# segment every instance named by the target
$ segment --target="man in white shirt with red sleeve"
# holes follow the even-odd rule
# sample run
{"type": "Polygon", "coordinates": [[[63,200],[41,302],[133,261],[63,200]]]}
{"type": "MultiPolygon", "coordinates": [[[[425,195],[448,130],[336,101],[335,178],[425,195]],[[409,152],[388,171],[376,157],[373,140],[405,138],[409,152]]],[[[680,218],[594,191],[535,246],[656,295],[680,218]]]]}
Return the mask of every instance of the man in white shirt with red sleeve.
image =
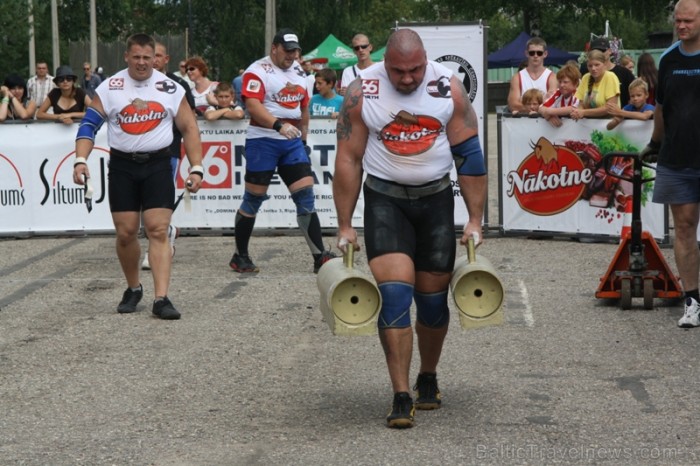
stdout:
{"type": "Polygon", "coordinates": [[[245,189],[243,199],[235,217],[235,233],[236,249],[229,263],[233,270],[240,273],[251,273],[260,271],[250,257],[248,249],[257,214],[263,202],[268,199],[267,192],[275,170],[287,187],[296,206],[298,224],[307,242],[314,260],[314,272],[318,271],[321,265],[334,256],[332,252],[324,250],[320,222],[315,210],[314,181],[306,138],[309,121],[309,97],[306,87],[306,74],[297,61],[301,48],[296,34],[288,29],[281,29],[274,37],[269,55],[253,63],[243,74],[242,96],[250,116],[245,148],[246,158],[245,189]]]}
{"type": "Polygon", "coordinates": [[[128,38],[124,57],[127,67],[101,83],[80,125],[76,138],[76,158],[74,162],[74,182],[82,186],[90,177],[87,160],[94,146],[95,133],[107,122],[110,150],[108,191],[110,208],[117,235],[116,250],[128,286],[117,309],[121,314],[133,313],[143,296],[143,288],[139,279],[140,246],[138,240],[141,210],[149,243],[149,255],[154,285],[154,299],[152,311],[155,316],[167,320],[180,319],[180,313],[168,298],[172,259],[168,233],[174,206],[175,190],[172,175],[170,146],[173,140],[173,123],[183,135],[185,149],[191,168],[186,184],[188,191],[197,192],[201,185],[203,174],[200,133],[195,118],[185,97],[185,89],[154,68],[155,40],[146,34],[134,34],[128,38]]]}

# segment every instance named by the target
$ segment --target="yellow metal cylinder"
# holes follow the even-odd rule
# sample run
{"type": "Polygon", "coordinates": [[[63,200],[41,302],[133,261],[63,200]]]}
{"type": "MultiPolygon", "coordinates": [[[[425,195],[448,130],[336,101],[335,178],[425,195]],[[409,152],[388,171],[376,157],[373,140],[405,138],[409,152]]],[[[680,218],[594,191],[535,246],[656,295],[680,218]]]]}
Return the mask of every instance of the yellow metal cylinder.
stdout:
{"type": "Polygon", "coordinates": [[[475,253],[474,241],[470,239],[467,246],[467,254],[457,259],[451,281],[450,286],[454,302],[459,311],[461,328],[474,328],[501,324],[503,320],[502,307],[504,299],[504,288],[491,263],[486,258],[475,253]]]}
{"type": "Polygon", "coordinates": [[[334,258],[325,263],[318,272],[317,283],[320,293],[322,314],[334,335],[367,335],[376,333],[376,323],[381,306],[381,296],[375,283],[365,275],[353,268],[353,256],[352,245],[348,245],[347,250],[343,258],[334,258]]]}

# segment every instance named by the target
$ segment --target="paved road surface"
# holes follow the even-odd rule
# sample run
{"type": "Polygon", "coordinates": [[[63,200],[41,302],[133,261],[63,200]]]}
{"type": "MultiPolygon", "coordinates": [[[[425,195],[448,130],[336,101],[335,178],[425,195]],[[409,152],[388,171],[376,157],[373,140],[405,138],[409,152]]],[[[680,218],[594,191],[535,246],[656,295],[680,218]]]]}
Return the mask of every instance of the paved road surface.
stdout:
{"type": "MultiPolygon", "coordinates": [[[[490,259],[506,287],[504,325],[477,330],[461,330],[455,310],[438,375],[444,400],[442,410],[418,413],[416,428],[397,432],[383,426],[392,396],[377,336],[334,337],[321,317],[316,279],[303,237],[293,234],[255,236],[250,249],[262,271],[256,275],[239,275],[227,268],[234,241],[231,236],[190,236],[179,238],[170,296],[183,313],[182,321],[163,322],[152,317],[146,298],[134,315],[118,315],[114,310],[124,288],[111,237],[0,239],[0,465],[207,465],[582,464],[696,464],[700,461],[698,396],[700,329],[678,329],[679,304],[657,301],[655,310],[643,310],[635,299],[634,310],[621,311],[614,302],[597,301],[593,294],[617,247],[614,243],[585,244],[563,239],[544,240],[490,236],[479,252],[490,259]]],[[[147,273],[142,280],[149,299],[154,288],[147,273]]],[[[364,254],[358,253],[358,269],[367,271],[364,254]]],[[[663,252],[673,267],[670,248],[663,252]]]]}

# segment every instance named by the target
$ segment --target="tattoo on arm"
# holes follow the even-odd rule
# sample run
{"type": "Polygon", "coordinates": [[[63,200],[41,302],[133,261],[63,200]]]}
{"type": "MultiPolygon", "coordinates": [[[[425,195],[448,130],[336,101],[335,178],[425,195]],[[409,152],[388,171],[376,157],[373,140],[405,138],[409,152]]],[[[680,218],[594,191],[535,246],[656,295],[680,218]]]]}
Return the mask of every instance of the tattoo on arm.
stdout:
{"type": "Polygon", "coordinates": [[[461,81],[457,80],[459,88],[460,88],[461,98],[464,105],[464,111],[463,115],[465,124],[468,128],[477,129],[478,125],[476,114],[471,104],[468,93],[466,89],[461,81]]]}
{"type": "Polygon", "coordinates": [[[350,111],[356,107],[357,107],[362,97],[362,88],[360,79],[355,79],[348,87],[338,116],[337,129],[337,138],[340,139],[349,140],[352,132],[352,123],[350,119],[350,111]]]}

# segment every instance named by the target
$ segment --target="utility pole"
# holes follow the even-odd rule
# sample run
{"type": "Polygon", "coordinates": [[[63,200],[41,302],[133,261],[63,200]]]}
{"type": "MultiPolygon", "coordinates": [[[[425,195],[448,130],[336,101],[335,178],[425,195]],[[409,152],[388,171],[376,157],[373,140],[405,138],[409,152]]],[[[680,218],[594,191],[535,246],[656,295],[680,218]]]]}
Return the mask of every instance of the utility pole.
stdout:
{"type": "Polygon", "coordinates": [[[265,32],[265,51],[262,53],[267,53],[271,50],[272,41],[276,32],[276,0],[266,0],[265,32]]]}
{"type": "Polygon", "coordinates": [[[34,26],[33,9],[32,0],[28,0],[28,17],[29,39],[28,48],[29,46],[29,75],[33,76],[35,72],[36,59],[35,50],[35,37],[34,26]]]}
{"type": "Polygon", "coordinates": [[[53,70],[49,70],[54,72],[60,64],[59,40],[58,21],[57,4],[57,0],[51,0],[51,18],[52,40],[52,50],[53,70]]]}
{"type": "Polygon", "coordinates": [[[90,0],[90,64],[94,71],[98,67],[97,45],[96,18],[96,5],[95,0],[90,0]]]}

